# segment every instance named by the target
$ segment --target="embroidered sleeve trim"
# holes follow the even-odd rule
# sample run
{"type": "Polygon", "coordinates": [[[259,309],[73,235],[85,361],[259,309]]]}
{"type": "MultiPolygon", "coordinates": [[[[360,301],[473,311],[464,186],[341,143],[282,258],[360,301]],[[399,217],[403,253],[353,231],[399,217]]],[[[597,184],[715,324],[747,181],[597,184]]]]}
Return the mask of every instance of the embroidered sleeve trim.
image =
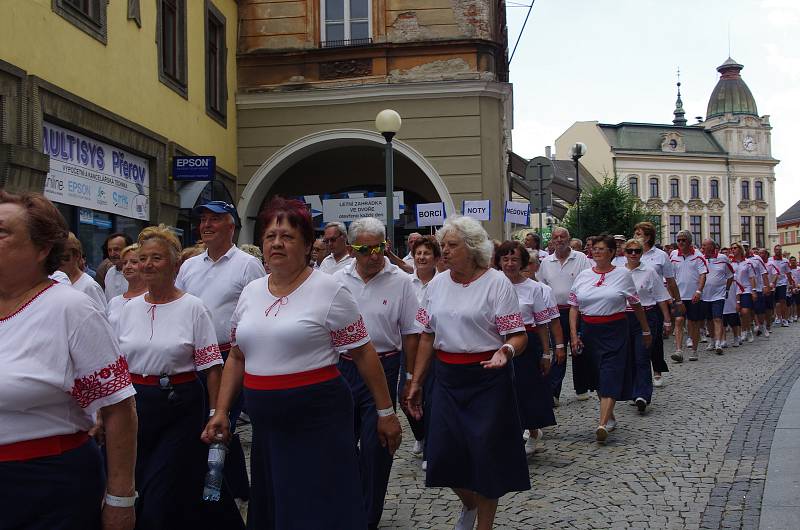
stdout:
{"type": "Polygon", "coordinates": [[[424,308],[418,308],[416,316],[416,321],[423,325],[426,329],[430,327],[430,320],[429,316],[424,308]]]}
{"type": "Polygon", "coordinates": [[[205,347],[194,350],[193,360],[196,367],[200,367],[208,365],[218,360],[222,360],[220,350],[218,344],[212,344],[205,347]]]}
{"type": "Polygon", "coordinates": [[[521,313],[517,312],[509,315],[499,316],[496,317],[495,321],[498,333],[503,334],[516,329],[518,330],[524,328],[524,324],[521,313]]]}
{"type": "Polygon", "coordinates": [[[640,300],[638,296],[638,295],[627,296],[627,303],[631,305],[636,304],[640,304],[640,300]]]}
{"type": "Polygon", "coordinates": [[[574,306],[579,306],[578,300],[576,295],[574,292],[570,292],[568,299],[568,304],[574,306]]]}
{"type": "Polygon", "coordinates": [[[549,316],[551,319],[560,318],[560,312],[557,306],[553,306],[553,307],[548,308],[549,316]]]}
{"type": "Polygon", "coordinates": [[[92,374],[79,378],[75,379],[71,394],[81,407],[85,408],[95,401],[113,394],[131,385],[131,380],[128,367],[128,363],[124,357],[120,356],[116,361],[97,371],[92,374]]]}
{"type": "Polygon", "coordinates": [[[552,308],[547,308],[541,311],[534,312],[533,316],[536,323],[540,324],[548,322],[553,318],[552,308]]]}
{"type": "Polygon", "coordinates": [[[350,345],[369,337],[362,317],[360,316],[358,320],[341,329],[330,331],[333,348],[337,348],[350,345]]]}

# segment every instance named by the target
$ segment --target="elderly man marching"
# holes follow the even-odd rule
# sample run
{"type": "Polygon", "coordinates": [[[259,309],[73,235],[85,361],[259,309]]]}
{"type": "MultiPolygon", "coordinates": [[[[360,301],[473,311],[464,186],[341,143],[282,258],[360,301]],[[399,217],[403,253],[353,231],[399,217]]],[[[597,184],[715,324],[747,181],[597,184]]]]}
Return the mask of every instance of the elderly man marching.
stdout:
{"type": "MultiPolygon", "coordinates": [[[[201,299],[210,312],[222,355],[225,361],[231,348],[230,339],[231,319],[241,293],[245,286],[254,280],[265,276],[263,265],[258,259],[237,248],[232,242],[236,223],[234,206],[223,201],[212,201],[195,208],[194,213],[200,216],[199,231],[202,242],[206,245],[206,251],[187,260],[181,267],[175,283],[175,287],[201,299]]],[[[237,437],[233,437],[225,470],[225,475],[234,498],[249,499],[249,488],[243,451],[237,437]]],[[[232,407],[230,412],[231,432],[235,431],[236,422],[242,407],[242,401],[240,397],[236,406],[232,407]]]]}
{"type": "Polygon", "coordinates": [[[351,264],[353,259],[349,253],[347,243],[347,231],[345,225],[340,222],[330,222],[325,225],[323,241],[327,247],[329,254],[322,261],[319,266],[319,271],[329,274],[333,274],[351,264]]]}
{"type": "MultiPolygon", "coordinates": [[[[376,218],[361,218],[350,225],[348,238],[354,257],[353,264],[334,274],[334,278],[350,291],[355,300],[382,364],[394,407],[397,399],[396,393],[400,366],[400,348],[405,352],[408,369],[404,371],[404,377],[411,379],[419,338],[415,323],[419,303],[413,286],[405,272],[391,263],[383,254],[386,248],[385,227],[376,218]]],[[[349,354],[341,353],[339,368],[351,388],[355,409],[355,431],[360,463],[362,487],[369,528],[377,528],[380,521],[392,463],[392,454],[379,443],[376,429],[378,417],[394,413],[392,409],[377,410],[373,397],[349,354]]]]}
{"type": "Polygon", "coordinates": [[[692,341],[691,351],[689,355],[689,361],[698,361],[697,353],[700,331],[700,323],[704,318],[701,299],[706,280],[708,269],[706,261],[702,254],[692,245],[692,234],[687,230],[681,230],[676,237],[678,248],[670,253],[670,259],[675,270],[680,296],[686,308],[685,317],[676,317],[675,334],[676,351],[671,355],[672,360],[678,363],[683,362],[683,355],[681,350],[683,338],[683,320],[686,319],[689,335],[692,341]]]}
{"type": "Polygon", "coordinates": [[[709,341],[708,348],[718,354],[723,354],[722,345],[724,336],[723,317],[725,302],[728,297],[734,277],[734,270],[727,256],[719,252],[719,245],[711,239],[705,239],[702,243],[702,248],[709,272],[702,292],[702,302],[705,320],[713,322],[713,343],[709,341]]]}

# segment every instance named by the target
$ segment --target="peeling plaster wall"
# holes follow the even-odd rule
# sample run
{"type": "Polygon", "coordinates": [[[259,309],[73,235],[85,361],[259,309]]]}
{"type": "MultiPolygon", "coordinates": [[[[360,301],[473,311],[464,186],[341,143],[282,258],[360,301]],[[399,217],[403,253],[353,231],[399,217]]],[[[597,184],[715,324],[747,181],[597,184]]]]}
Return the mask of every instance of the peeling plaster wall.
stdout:
{"type": "Polygon", "coordinates": [[[494,25],[494,8],[496,2],[489,0],[388,0],[387,5],[387,24],[386,33],[388,42],[414,42],[444,39],[474,39],[493,40],[492,29],[494,25]]]}

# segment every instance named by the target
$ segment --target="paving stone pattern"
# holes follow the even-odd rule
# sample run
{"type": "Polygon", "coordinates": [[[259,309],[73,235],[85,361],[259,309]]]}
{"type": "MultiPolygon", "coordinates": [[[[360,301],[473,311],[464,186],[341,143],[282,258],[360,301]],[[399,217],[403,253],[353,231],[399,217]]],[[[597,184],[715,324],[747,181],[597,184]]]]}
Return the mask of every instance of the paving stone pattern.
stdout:
{"type": "MultiPolygon", "coordinates": [[[[658,528],[681,529],[718,528],[757,528],[772,438],[785,398],[800,373],[798,346],[800,324],[774,332],[768,341],[757,337],[754,343],[727,349],[722,357],[703,350],[706,344],[700,346],[700,361],[671,366],[663,387],[655,389],[653,403],[644,416],[640,416],[635,407],[620,402],[615,410],[619,425],[604,447],[595,443],[594,432],[598,422],[599,408],[598,400],[576,401],[568,369],[560,406],[555,412],[559,425],[545,430],[544,440],[529,463],[533,489],[501,498],[495,528],[531,529],[658,528]]],[[[405,438],[395,458],[381,529],[451,529],[460,510],[460,502],[449,489],[425,488],[421,460],[410,452],[414,440],[401,413],[405,438]]],[[[249,425],[241,432],[245,449],[249,453],[249,425]]]]}

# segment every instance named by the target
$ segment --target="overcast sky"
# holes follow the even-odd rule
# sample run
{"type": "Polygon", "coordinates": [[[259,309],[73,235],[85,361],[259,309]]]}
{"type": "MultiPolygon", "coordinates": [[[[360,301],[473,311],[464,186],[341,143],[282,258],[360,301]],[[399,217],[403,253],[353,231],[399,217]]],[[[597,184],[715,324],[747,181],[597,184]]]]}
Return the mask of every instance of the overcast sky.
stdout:
{"type": "MultiPolygon", "coordinates": [[[[800,198],[800,146],[794,146],[800,125],[800,0],[536,0],[510,68],[514,91],[514,115],[513,150],[525,158],[544,154],[544,145],[554,145],[555,139],[575,121],[671,123],[676,96],[676,70],[680,67],[684,107],[689,124],[696,123],[695,116],[705,116],[708,100],[719,76],[715,69],[727,59],[729,26],[731,56],[744,67],[741,74],[754,96],[760,115],[771,115],[773,156],[782,162],[776,167],[778,216],[800,198]]],[[[508,0],[509,52],[513,49],[528,8],[514,6],[528,4],[530,0],[508,0]]]]}

